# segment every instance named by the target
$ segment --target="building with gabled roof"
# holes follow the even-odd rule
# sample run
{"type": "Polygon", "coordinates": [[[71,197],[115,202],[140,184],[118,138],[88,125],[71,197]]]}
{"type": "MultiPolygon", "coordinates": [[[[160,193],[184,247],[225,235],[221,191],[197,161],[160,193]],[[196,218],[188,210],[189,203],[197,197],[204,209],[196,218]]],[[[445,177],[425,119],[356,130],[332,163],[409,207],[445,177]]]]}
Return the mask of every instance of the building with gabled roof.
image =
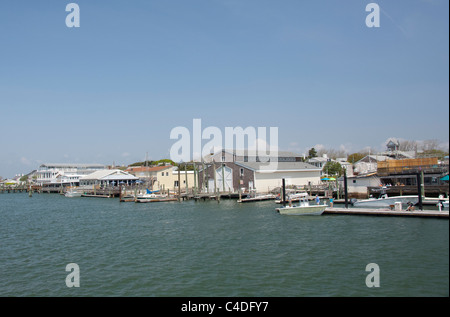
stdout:
{"type": "Polygon", "coordinates": [[[100,170],[87,175],[80,178],[80,186],[92,185],[111,186],[109,185],[116,186],[121,184],[125,184],[127,185],[132,184],[139,180],[139,178],[127,172],[121,170],[115,169],[108,170],[100,170]]]}

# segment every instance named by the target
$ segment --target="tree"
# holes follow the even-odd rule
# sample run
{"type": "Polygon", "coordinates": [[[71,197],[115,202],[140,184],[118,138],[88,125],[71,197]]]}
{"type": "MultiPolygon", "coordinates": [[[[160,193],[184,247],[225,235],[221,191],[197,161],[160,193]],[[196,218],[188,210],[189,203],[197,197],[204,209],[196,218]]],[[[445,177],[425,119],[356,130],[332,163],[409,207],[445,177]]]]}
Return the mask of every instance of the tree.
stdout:
{"type": "Polygon", "coordinates": [[[308,153],[308,158],[318,157],[317,156],[317,152],[314,147],[310,149],[308,153]]]}
{"type": "Polygon", "coordinates": [[[343,169],[340,163],[333,161],[329,161],[324,165],[323,170],[330,176],[334,176],[338,177],[342,175],[343,173],[343,169]]]}
{"type": "Polygon", "coordinates": [[[368,154],[366,153],[353,153],[348,156],[347,161],[352,164],[357,162],[363,158],[368,154]]]}

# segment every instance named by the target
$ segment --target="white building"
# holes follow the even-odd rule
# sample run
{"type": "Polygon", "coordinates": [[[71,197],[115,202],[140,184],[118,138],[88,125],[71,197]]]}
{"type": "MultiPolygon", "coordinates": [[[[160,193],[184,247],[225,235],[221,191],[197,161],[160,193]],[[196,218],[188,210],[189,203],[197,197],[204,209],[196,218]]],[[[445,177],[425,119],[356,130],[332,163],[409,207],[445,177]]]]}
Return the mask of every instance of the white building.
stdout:
{"type": "Polygon", "coordinates": [[[36,184],[43,186],[55,186],[55,187],[63,185],[79,185],[80,178],[87,175],[99,170],[105,170],[107,166],[99,164],[87,164],[65,163],[60,163],[52,164],[42,164],[36,172],[36,184]]]}
{"type": "Polygon", "coordinates": [[[354,166],[353,171],[355,175],[365,175],[373,173],[376,173],[377,171],[378,162],[383,161],[385,161],[391,159],[390,157],[382,155],[368,155],[363,158],[354,164],[354,166]]]}
{"type": "MultiPolygon", "coordinates": [[[[355,198],[367,198],[368,192],[368,187],[380,187],[381,183],[380,178],[373,173],[366,176],[355,176],[347,178],[347,188],[349,196],[355,198]]],[[[342,185],[343,187],[343,176],[339,179],[342,185]]]]}
{"type": "Polygon", "coordinates": [[[296,185],[301,186],[310,184],[315,185],[320,184],[320,178],[321,168],[316,167],[307,163],[301,162],[279,162],[276,164],[276,168],[268,170],[264,167],[267,163],[248,162],[244,163],[236,163],[236,164],[252,171],[254,178],[253,185],[257,192],[267,192],[282,186],[282,179],[285,179],[285,185],[296,185]]]}
{"type": "Polygon", "coordinates": [[[121,170],[115,169],[109,170],[100,170],[84,176],[80,178],[80,186],[96,185],[105,186],[117,186],[123,184],[129,185],[136,182],[139,178],[131,174],[121,170]]]}

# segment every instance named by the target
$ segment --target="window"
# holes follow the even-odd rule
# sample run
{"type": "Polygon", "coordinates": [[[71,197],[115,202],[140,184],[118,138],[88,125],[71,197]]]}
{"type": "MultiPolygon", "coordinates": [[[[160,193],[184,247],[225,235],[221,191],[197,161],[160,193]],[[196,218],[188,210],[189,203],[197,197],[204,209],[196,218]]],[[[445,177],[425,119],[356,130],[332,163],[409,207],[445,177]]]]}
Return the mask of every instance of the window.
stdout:
{"type": "Polygon", "coordinates": [[[240,168],[240,176],[243,177],[244,175],[244,168],[240,168]]]}
{"type": "Polygon", "coordinates": [[[353,183],[356,183],[356,180],[353,180],[353,183]]]}

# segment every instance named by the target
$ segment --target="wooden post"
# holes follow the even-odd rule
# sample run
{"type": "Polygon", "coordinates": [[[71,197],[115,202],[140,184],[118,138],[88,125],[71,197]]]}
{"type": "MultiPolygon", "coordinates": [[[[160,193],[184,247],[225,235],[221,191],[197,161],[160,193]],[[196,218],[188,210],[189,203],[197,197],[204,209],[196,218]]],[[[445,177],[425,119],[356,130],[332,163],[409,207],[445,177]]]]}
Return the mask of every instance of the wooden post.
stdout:
{"type": "Polygon", "coordinates": [[[180,167],[178,167],[178,202],[181,202],[181,176],[180,167]]]}
{"type": "Polygon", "coordinates": [[[285,180],[283,177],[282,182],[282,200],[283,206],[286,206],[286,191],[285,184],[285,180]]]}
{"type": "Polygon", "coordinates": [[[345,208],[348,208],[348,197],[347,180],[347,176],[346,169],[344,169],[344,190],[345,204],[345,208]]]}
{"type": "Polygon", "coordinates": [[[202,159],[202,168],[203,170],[202,177],[203,175],[202,180],[202,187],[201,191],[203,192],[206,187],[205,181],[206,177],[206,173],[204,161],[202,159]]]}
{"type": "Polygon", "coordinates": [[[214,184],[214,192],[217,196],[217,181],[215,165],[215,161],[213,159],[213,168],[214,184]]]}
{"type": "Polygon", "coordinates": [[[222,163],[222,178],[223,188],[223,192],[227,191],[226,190],[225,188],[225,184],[224,169],[224,163],[222,163]]]}
{"type": "Polygon", "coordinates": [[[196,196],[197,194],[197,182],[198,174],[196,169],[196,165],[194,161],[193,163],[194,175],[194,186],[193,195],[196,196]]]}
{"type": "Polygon", "coordinates": [[[185,164],[185,183],[186,197],[188,194],[188,175],[187,168],[187,164],[185,164]]]}
{"type": "Polygon", "coordinates": [[[421,173],[417,173],[417,179],[418,193],[418,197],[419,201],[418,202],[419,206],[419,210],[423,210],[422,201],[422,190],[421,173]]]}

